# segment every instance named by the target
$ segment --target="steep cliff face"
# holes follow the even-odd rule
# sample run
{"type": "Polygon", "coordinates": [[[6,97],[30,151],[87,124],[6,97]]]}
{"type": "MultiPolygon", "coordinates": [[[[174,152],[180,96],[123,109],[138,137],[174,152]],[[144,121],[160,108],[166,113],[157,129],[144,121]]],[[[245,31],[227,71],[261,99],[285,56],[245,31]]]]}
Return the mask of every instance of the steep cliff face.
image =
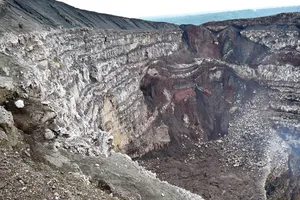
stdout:
{"type": "MultiPolygon", "coordinates": [[[[112,148],[126,153],[131,148],[138,149],[138,143],[134,144],[140,137],[141,143],[148,132],[168,139],[167,127],[163,125],[152,129],[153,119],[148,119],[147,109],[143,101],[143,95],[139,88],[140,82],[152,60],[164,56],[168,56],[180,48],[182,31],[176,26],[163,23],[153,23],[140,20],[128,19],[77,10],[64,4],[53,1],[1,1],[0,105],[1,113],[0,123],[1,171],[1,198],[36,199],[34,198],[99,199],[202,199],[201,197],[157,179],[153,174],[140,167],[127,156],[111,152],[112,148]],[[51,9],[57,10],[64,15],[72,15],[68,25],[61,18],[50,13],[51,9]],[[130,31],[105,30],[100,28],[130,29],[130,31]],[[81,14],[89,15],[85,17],[76,18],[81,14]]],[[[148,137],[147,145],[137,153],[144,153],[169,141],[162,142],[154,137],[148,137]]]]}
{"type": "Polygon", "coordinates": [[[7,147],[14,146],[26,155],[60,170],[84,177],[91,184],[114,193],[118,197],[128,199],[201,199],[201,197],[157,180],[153,174],[146,172],[125,156],[115,153],[112,149],[138,159],[141,164],[156,172],[161,179],[201,195],[207,199],[256,199],[297,198],[298,182],[299,116],[300,112],[299,103],[300,72],[299,13],[285,14],[264,18],[210,23],[200,26],[177,26],[116,17],[81,11],[54,1],[32,1],[1,1],[0,76],[0,108],[8,119],[0,121],[0,145],[7,147]],[[49,10],[56,10],[59,15],[50,15],[49,10]]]}
{"type": "Polygon", "coordinates": [[[153,152],[144,156],[141,162],[159,174],[161,178],[200,194],[207,199],[276,199],[280,198],[295,199],[298,194],[297,175],[291,171],[297,171],[297,157],[299,145],[298,137],[299,133],[299,68],[300,64],[299,55],[299,14],[281,14],[281,15],[260,19],[210,23],[198,27],[194,26],[183,26],[183,39],[195,59],[188,62],[178,60],[172,63],[166,62],[153,65],[153,69],[159,72],[156,76],[159,80],[146,77],[153,90],[160,95],[152,96],[144,92],[146,101],[150,97],[149,104],[162,112],[161,120],[170,127],[169,131],[171,139],[169,146],[162,150],[153,152]],[[168,100],[159,100],[163,96],[170,96],[168,100]]]}
{"type": "MultiPolygon", "coordinates": [[[[17,78],[24,92],[31,97],[39,99],[49,105],[56,111],[57,117],[54,123],[60,128],[55,132],[63,138],[64,147],[72,151],[92,155],[97,155],[105,149],[106,137],[110,138],[108,132],[113,133],[115,149],[127,151],[129,143],[144,135],[150,131],[154,134],[165,134],[163,129],[151,130],[152,121],[147,117],[147,110],[143,102],[143,96],[139,88],[139,83],[146,70],[151,59],[171,54],[179,48],[181,39],[181,30],[167,31],[162,33],[157,31],[147,32],[95,31],[84,29],[73,29],[64,31],[38,32],[21,35],[5,34],[1,42],[2,57],[18,66],[12,67],[12,63],[3,63],[2,68],[3,75],[9,77],[15,74],[21,73],[17,78]],[[90,149],[91,145],[95,147],[90,149]]],[[[157,142],[153,137],[149,139],[148,144],[150,151],[157,142]]]]}

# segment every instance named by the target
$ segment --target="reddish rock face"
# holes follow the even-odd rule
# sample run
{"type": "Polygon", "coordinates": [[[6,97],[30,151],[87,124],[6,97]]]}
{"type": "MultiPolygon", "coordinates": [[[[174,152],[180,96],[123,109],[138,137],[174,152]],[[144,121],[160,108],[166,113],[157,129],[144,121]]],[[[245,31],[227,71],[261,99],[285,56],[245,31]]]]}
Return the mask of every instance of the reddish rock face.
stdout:
{"type": "Polygon", "coordinates": [[[187,88],[189,89],[178,90],[174,90],[174,94],[173,97],[176,103],[178,103],[190,97],[196,97],[196,93],[195,92],[192,88],[187,88]]]}
{"type": "Polygon", "coordinates": [[[157,117],[156,121],[165,123],[170,128],[169,133],[172,140],[170,147],[175,144],[174,148],[178,149],[187,136],[192,139],[187,141],[187,145],[192,144],[193,142],[214,140],[228,134],[228,124],[231,118],[229,111],[233,104],[236,100],[243,101],[247,101],[251,96],[254,85],[250,82],[242,79],[232,70],[228,66],[212,60],[203,60],[200,62],[195,62],[187,65],[183,63],[181,64],[169,64],[162,61],[157,64],[151,65],[151,73],[147,73],[142,80],[140,87],[144,95],[147,106],[148,105],[149,111],[153,113],[157,111],[160,113],[157,117]],[[153,70],[157,73],[152,73],[153,70]]]}
{"type": "Polygon", "coordinates": [[[293,184],[298,181],[298,176],[287,177],[286,169],[296,172],[300,169],[295,165],[299,160],[299,142],[287,142],[291,138],[299,138],[299,93],[294,91],[299,90],[299,24],[299,15],[283,15],[260,19],[210,23],[200,26],[182,26],[184,47],[176,56],[164,58],[150,66],[158,72],[156,78],[145,75],[141,84],[147,105],[152,111],[157,110],[159,114],[156,121],[168,125],[171,142],[160,150],[152,151],[141,158],[142,163],[150,169],[158,173],[159,177],[179,186],[187,188],[207,199],[264,199],[266,194],[269,199],[277,199],[284,196],[289,199],[296,195],[299,188],[293,184]],[[292,156],[287,157],[283,150],[286,143],[291,146],[292,156]],[[277,178],[268,180],[268,172],[264,171],[266,165],[277,172],[270,172],[270,177],[276,176],[277,178]],[[268,155],[273,161],[267,161],[264,155],[268,155]],[[273,188],[274,184],[279,184],[278,188],[273,188]],[[265,183],[266,187],[261,189],[265,183]]]}
{"type": "Polygon", "coordinates": [[[214,34],[206,28],[204,27],[192,26],[188,26],[185,31],[183,35],[183,37],[187,43],[191,51],[195,53],[198,56],[208,58],[213,58],[217,59],[221,57],[221,49],[220,49],[218,40],[216,35],[214,34]]]}
{"type": "Polygon", "coordinates": [[[80,11],[54,1],[18,0],[5,0],[8,4],[1,13],[0,36],[0,79],[0,98],[1,106],[12,112],[16,126],[28,135],[30,143],[37,142],[31,149],[40,158],[40,147],[45,147],[45,153],[53,147],[53,153],[40,159],[65,168],[74,168],[74,162],[57,159],[58,151],[70,152],[73,160],[73,153],[84,154],[87,159],[78,158],[78,165],[84,176],[98,178],[102,176],[111,189],[118,187],[132,195],[123,198],[150,199],[195,199],[174,188],[165,190],[155,181],[147,185],[148,178],[141,169],[129,161],[120,161],[121,155],[112,153],[108,163],[93,156],[110,155],[113,141],[116,148],[133,157],[145,155],[139,159],[162,179],[213,200],[260,199],[296,199],[299,191],[300,136],[300,75],[299,64],[300,40],[299,36],[300,13],[284,14],[266,18],[209,23],[201,26],[178,26],[169,24],[148,22],[80,11]],[[22,97],[32,99],[32,104],[25,103],[24,113],[10,107],[17,96],[8,97],[12,89],[22,97]],[[55,132],[55,140],[53,133],[48,137],[49,130],[55,132]],[[49,31],[45,31],[45,23],[49,25],[49,31]],[[129,31],[115,31],[117,29],[126,29],[129,31]],[[97,30],[102,28],[115,30],[97,30]]]}

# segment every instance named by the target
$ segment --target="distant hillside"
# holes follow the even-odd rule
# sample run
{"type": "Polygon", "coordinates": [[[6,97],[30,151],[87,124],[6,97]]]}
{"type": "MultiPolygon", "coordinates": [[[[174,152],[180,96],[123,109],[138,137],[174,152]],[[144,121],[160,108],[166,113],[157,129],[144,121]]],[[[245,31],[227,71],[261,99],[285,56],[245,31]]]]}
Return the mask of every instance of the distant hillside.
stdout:
{"type": "Polygon", "coordinates": [[[145,30],[178,29],[178,26],[173,24],[152,22],[139,19],[133,19],[104,14],[77,9],[64,3],[53,0],[0,0],[0,35],[2,30],[5,32],[18,30],[19,31],[29,30],[30,31],[42,27],[50,27],[54,28],[63,27],[67,28],[82,27],[87,27],[99,29],[130,30],[145,30]]]}
{"type": "Polygon", "coordinates": [[[192,24],[197,25],[202,24],[206,22],[213,21],[217,21],[233,19],[249,18],[253,18],[267,16],[285,12],[300,12],[300,6],[291,6],[293,7],[289,7],[271,8],[267,9],[249,10],[251,9],[246,10],[234,11],[221,12],[217,13],[201,14],[189,15],[181,16],[165,17],[161,17],[145,18],[145,19],[154,21],[167,22],[177,24],[192,24]]]}

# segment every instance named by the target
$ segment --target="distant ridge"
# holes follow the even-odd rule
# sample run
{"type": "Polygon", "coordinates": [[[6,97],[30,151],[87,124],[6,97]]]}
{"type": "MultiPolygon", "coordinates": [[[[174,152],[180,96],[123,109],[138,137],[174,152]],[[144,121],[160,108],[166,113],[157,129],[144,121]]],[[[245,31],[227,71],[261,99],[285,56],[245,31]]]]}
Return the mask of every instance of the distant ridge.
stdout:
{"type": "Polygon", "coordinates": [[[153,17],[145,18],[143,19],[154,21],[165,22],[172,23],[180,25],[183,24],[188,24],[199,25],[207,22],[214,21],[218,21],[234,19],[251,18],[263,17],[266,16],[273,15],[285,12],[285,13],[290,12],[300,12],[300,6],[289,6],[291,7],[286,7],[272,8],[252,10],[251,9],[235,11],[231,11],[214,13],[203,14],[187,15],[182,16],[162,17],[153,17]]]}
{"type": "Polygon", "coordinates": [[[137,19],[121,17],[78,9],[61,2],[53,0],[0,0],[0,34],[2,30],[8,32],[9,30],[13,31],[20,27],[19,31],[30,31],[40,29],[45,27],[58,28],[62,27],[65,28],[73,28],[86,27],[98,29],[128,30],[145,30],[178,29],[177,25],[167,23],[153,22],[137,19]]]}

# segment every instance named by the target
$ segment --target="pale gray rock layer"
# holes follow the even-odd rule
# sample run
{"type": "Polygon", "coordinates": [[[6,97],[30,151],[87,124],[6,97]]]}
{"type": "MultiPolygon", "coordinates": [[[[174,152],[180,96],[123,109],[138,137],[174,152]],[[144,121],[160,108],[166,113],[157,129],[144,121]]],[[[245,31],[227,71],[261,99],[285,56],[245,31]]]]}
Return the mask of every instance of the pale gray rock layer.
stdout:
{"type": "Polygon", "coordinates": [[[94,155],[98,155],[103,152],[109,135],[103,129],[109,132],[112,128],[117,141],[119,136],[123,141],[117,144],[121,150],[134,138],[144,134],[152,126],[144,112],[135,112],[146,110],[142,94],[139,89],[139,83],[147,69],[147,62],[151,59],[169,55],[178,49],[181,38],[181,31],[175,30],[161,33],[157,31],[132,33],[124,31],[119,32],[83,29],[74,29],[61,31],[43,32],[38,32],[21,35],[7,33],[1,40],[2,55],[14,61],[16,66],[4,65],[1,69],[5,78],[15,76],[16,81],[26,92],[29,96],[37,98],[43,102],[47,101],[57,114],[56,123],[59,127],[60,135],[69,135],[68,140],[63,139],[63,146],[75,152],[94,155]],[[97,145],[91,144],[97,139],[97,145]],[[115,112],[115,115],[108,113],[115,112]],[[79,139],[81,144],[78,144],[79,139]]]}
{"type": "MultiPolygon", "coordinates": [[[[192,31],[190,41],[185,41],[185,32],[171,25],[164,31],[145,29],[133,24],[133,20],[125,19],[126,23],[130,23],[135,31],[100,30],[94,23],[87,24],[73,20],[78,24],[66,23],[72,16],[63,16],[65,20],[62,24],[72,29],[65,29],[47,17],[35,18],[28,24],[24,24],[33,13],[20,11],[26,4],[31,10],[35,5],[31,1],[27,4],[21,1],[1,1],[1,14],[6,5],[11,13],[1,16],[2,22],[13,22],[6,24],[1,22],[0,55],[0,102],[4,107],[0,106],[0,143],[13,140],[15,145],[20,130],[34,139],[31,145],[35,147],[33,155],[42,155],[42,160],[60,169],[70,168],[81,176],[98,180],[105,179],[114,192],[120,196],[137,199],[160,199],[202,199],[200,197],[160,181],[123,155],[113,152],[112,149],[137,157],[146,153],[169,145],[171,141],[171,127],[167,126],[160,117],[169,112],[175,115],[177,99],[186,101],[195,97],[195,89],[209,96],[211,92],[196,82],[205,78],[201,73],[207,71],[209,83],[220,83],[224,77],[225,69],[234,72],[236,79],[256,82],[263,90],[253,91],[253,98],[244,104],[239,93],[233,102],[226,100],[230,107],[227,114],[231,114],[233,118],[229,125],[228,135],[224,139],[208,142],[202,136],[194,145],[200,148],[214,148],[221,149],[221,163],[229,167],[235,178],[234,168],[256,181],[251,186],[256,193],[251,197],[263,199],[267,198],[264,186],[269,174],[276,174],[278,177],[289,169],[289,154],[293,147],[299,148],[298,134],[300,130],[299,123],[299,81],[300,77],[299,60],[287,57],[291,51],[294,57],[299,54],[299,29],[295,23],[296,17],[292,17],[289,29],[279,29],[277,24],[268,26],[267,30],[251,26],[258,21],[250,22],[246,20],[236,23],[234,27],[229,24],[208,24],[199,28],[201,35],[192,31]],[[151,111],[140,86],[145,78],[166,83],[161,85],[163,97],[151,111]],[[193,58],[186,63],[172,61],[184,51],[188,49],[193,58]],[[268,52],[267,56],[259,55],[252,59],[248,47],[255,53],[257,49],[268,52]],[[242,47],[233,44],[235,33],[240,37],[238,42],[245,41],[242,47]],[[10,16],[15,12],[20,14],[20,23],[10,16]],[[284,140],[278,132],[284,128],[283,135],[288,134],[284,140]],[[217,49],[224,39],[224,49],[217,49]],[[133,186],[124,181],[129,179],[133,182],[133,186]],[[187,91],[187,98],[180,91],[187,91]],[[42,26],[46,20],[49,27],[42,26]],[[142,190],[149,186],[151,190],[142,190]],[[179,91],[177,97],[174,90],[179,91]],[[172,86],[169,81],[175,81],[172,86]],[[96,167],[103,166],[103,170],[96,167]],[[166,63],[166,58],[171,59],[166,63]]],[[[182,126],[187,127],[194,126],[190,114],[185,112],[182,116],[182,126]]],[[[115,28],[122,29],[119,24],[110,25],[115,28]]],[[[246,86],[241,84],[241,91],[246,90],[246,86]]],[[[193,141],[187,135],[181,134],[188,140],[193,141]]],[[[186,161],[195,159],[192,155],[186,161]]],[[[186,149],[185,143],[179,145],[186,149]]],[[[215,193],[217,199],[222,196],[215,193]]],[[[233,191],[238,193],[238,187],[233,191]]]]}

